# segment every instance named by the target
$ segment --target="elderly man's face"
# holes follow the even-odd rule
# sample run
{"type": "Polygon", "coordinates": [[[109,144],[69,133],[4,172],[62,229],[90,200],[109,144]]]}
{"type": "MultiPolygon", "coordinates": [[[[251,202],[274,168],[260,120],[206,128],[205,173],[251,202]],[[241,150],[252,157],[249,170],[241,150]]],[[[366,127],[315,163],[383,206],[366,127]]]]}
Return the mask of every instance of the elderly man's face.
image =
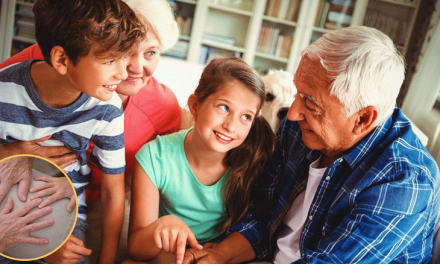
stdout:
{"type": "Polygon", "coordinates": [[[343,106],[335,96],[330,95],[329,88],[331,82],[327,79],[327,75],[326,71],[318,61],[313,61],[305,55],[301,61],[294,78],[294,82],[298,92],[296,98],[292,104],[286,118],[293,121],[297,121],[301,127],[302,135],[302,139],[308,148],[322,151],[324,155],[334,161],[341,156],[356,143],[357,138],[353,131],[357,115],[355,114],[347,119],[343,113],[343,106]]]}

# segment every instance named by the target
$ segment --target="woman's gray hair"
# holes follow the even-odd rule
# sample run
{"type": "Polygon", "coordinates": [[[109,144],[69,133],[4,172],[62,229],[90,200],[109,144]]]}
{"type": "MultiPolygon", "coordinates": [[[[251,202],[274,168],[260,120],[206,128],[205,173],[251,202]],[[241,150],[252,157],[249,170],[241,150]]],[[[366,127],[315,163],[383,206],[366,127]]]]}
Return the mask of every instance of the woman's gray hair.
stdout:
{"type": "Polygon", "coordinates": [[[313,60],[319,60],[328,73],[328,77],[333,81],[330,87],[330,94],[336,96],[345,108],[345,113],[347,117],[370,105],[377,107],[378,115],[375,125],[380,125],[392,115],[398,94],[404,79],[405,69],[404,59],[396,49],[391,39],[379,30],[363,26],[355,26],[329,32],[304,49],[301,54],[306,55],[313,60]]]}
{"type": "Polygon", "coordinates": [[[161,52],[163,52],[175,45],[178,39],[179,35],[179,29],[173,13],[170,6],[166,0],[123,0],[128,6],[134,10],[136,14],[141,15],[143,19],[147,22],[147,30],[152,29],[159,39],[161,52]]]}

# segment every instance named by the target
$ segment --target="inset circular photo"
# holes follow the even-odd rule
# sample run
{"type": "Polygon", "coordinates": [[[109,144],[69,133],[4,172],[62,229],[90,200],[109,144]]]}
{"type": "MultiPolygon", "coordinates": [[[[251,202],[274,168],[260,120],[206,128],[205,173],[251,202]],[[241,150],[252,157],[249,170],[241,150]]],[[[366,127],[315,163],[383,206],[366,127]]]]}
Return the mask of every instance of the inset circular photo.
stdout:
{"type": "Polygon", "coordinates": [[[76,193],[72,183],[63,170],[49,160],[33,155],[17,155],[0,160],[0,255],[9,259],[21,261],[29,261],[43,258],[51,254],[64,244],[72,232],[75,225],[78,213],[78,205],[76,193]]]}

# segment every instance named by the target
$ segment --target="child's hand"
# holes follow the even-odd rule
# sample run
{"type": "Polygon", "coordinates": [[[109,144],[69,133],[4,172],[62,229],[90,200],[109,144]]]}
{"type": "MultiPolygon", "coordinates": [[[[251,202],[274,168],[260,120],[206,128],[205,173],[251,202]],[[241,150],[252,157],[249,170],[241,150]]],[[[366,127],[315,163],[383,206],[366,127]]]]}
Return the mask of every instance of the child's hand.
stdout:
{"type": "Polygon", "coordinates": [[[72,235],[71,235],[65,243],[57,250],[50,255],[44,258],[44,261],[50,264],[61,264],[59,263],[66,264],[73,264],[78,263],[83,256],[91,255],[92,250],[85,248],[83,241],[79,239],[72,235]]]}
{"type": "Polygon", "coordinates": [[[198,242],[193,233],[190,229],[182,220],[177,217],[173,215],[167,215],[162,217],[157,220],[158,222],[154,232],[154,239],[156,246],[166,252],[170,252],[176,254],[176,263],[181,264],[183,260],[187,242],[192,248],[197,249],[201,249],[203,248],[198,242]]]}
{"type": "Polygon", "coordinates": [[[31,196],[31,200],[42,197],[48,196],[39,206],[40,209],[54,202],[63,198],[69,198],[70,200],[67,206],[67,212],[71,212],[75,206],[75,202],[76,202],[74,193],[73,188],[69,181],[66,177],[56,177],[38,176],[34,178],[37,181],[44,181],[46,182],[33,187],[29,190],[31,193],[39,191],[31,196]]]}

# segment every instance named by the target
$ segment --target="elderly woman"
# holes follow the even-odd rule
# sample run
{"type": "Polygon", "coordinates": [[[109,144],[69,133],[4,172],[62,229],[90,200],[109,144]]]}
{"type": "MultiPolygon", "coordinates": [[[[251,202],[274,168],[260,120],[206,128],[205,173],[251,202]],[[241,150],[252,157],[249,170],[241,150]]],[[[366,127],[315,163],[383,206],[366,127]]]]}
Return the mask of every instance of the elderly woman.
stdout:
{"type": "MultiPolygon", "coordinates": [[[[135,160],[134,156],[140,147],[160,134],[165,134],[176,132],[179,128],[182,110],[173,92],[167,87],[160,83],[152,76],[156,69],[160,58],[160,54],[174,45],[178,39],[179,31],[169,4],[164,0],[124,0],[137,14],[145,24],[147,31],[146,39],[140,45],[136,53],[131,56],[127,66],[128,78],[120,83],[116,90],[122,101],[124,112],[124,136],[126,156],[126,175],[130,175],[135,160]]],[[[62,167],[69,165],[75,161],[76,157],[67,147],[44,147],[37,143],[47,140],[50,136],[38,140],[30,141],[18,141],[0,146],[0,159],[17,154],[33,154],[47,158],[62,167]]],[[[73,238],[67,241],[62,248],[44,260],[48,262],[53,262],[55,257],[63,255],[71,259],[79,259],[84,255],[90,254],[90,250],[86,249],[83,244],[77,245],[78,241],[73,238]]],[[[0,64],[0,69],[14,63],[37,58],[44,59],[37,43],[0,64]]],[[[99,196],[100,173],[96,165],[89,162],[93,170],[93,176],[87,191],[87,202],[94,200],[99,196]]]]}

